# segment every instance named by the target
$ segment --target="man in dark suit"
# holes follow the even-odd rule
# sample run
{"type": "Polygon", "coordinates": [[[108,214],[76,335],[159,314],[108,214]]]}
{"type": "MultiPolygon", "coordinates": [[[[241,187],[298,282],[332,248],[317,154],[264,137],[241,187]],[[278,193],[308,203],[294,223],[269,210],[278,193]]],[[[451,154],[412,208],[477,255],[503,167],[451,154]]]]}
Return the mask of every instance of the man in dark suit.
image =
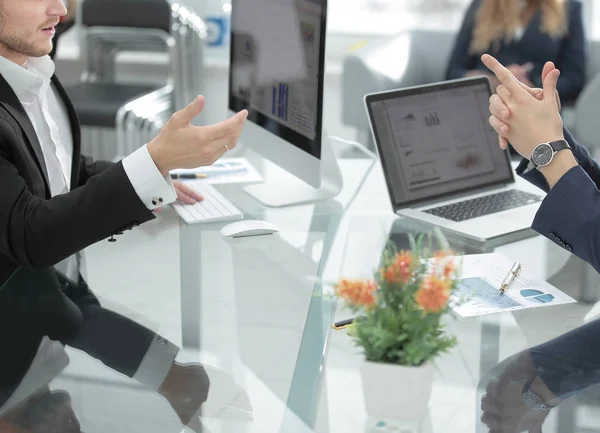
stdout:
{"type": "Polygon", "coordinates": [[[103,324],[111,313],[102,308],[79,274],[79,251],[96,242],[116,235],[154,218],[154,210],[177,199],[189,203],[201,199],[190,190],[171,182],[169,172],[176,168],[189,168],[211,164],[236,145],[247,115],[246,109],[219,124],[202,127],[191,126],[190,121],[202,111],[205,102],[200,96],[187,107],[174,114],[155,139],[118,163],[92,160],[80,154],[80,128],[75,111],[54,73],[54,65],[49,56],[56,25],[67,12],[62,0],[0,0],[0,297],[1,317],[8,323],[25,323],[35,338],[41,339],[43,335],[91,352],[108,365],[162,392],[171,402],[184,422],[190,419],[196,397],[181,395],[195,370],[173,362],[177,350],[171,343],[123,317],[111,318],[111,323],[119,323],[110,331],[123,333],[130,342],[117,349],[113,347],[103,324]],[[19,280],[23,275],[43,279],[43,284],[28,284],[19,280]]]}
{"type": "Polygon", "coordinates": [[[560,114],[556,86],[560,72],[550,61],[546,64],[542,73],[543,89],[532,89],[522,84],[503,66],[491,56],[483,55],[482,60],[498,78],[501,83],[496,94],[490,98],[490,124],[499,134],[501,147],[506,148],[508,140],[524,159],[517,170],[519,174],[548,193],[541,205],[532,225],[533,229],[584,260],[600,272],[600,257],[598,250],[600,243],[600,167],[585,148],[577,143],[569,131],[564,128],[560,114]]]}

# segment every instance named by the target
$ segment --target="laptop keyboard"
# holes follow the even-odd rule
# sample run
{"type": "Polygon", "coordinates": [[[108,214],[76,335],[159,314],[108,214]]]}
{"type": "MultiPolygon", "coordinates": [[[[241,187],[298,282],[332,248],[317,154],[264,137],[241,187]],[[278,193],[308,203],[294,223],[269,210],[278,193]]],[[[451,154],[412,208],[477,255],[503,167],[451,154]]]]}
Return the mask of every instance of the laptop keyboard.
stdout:
{"type": "Polygon", "coordinates": [[[423,212],[454,221],[459,222],[519,207],[541,201],[541,197],[518,190],[509,190],[503,192],[480,197],[427,210],[423,212]]]}

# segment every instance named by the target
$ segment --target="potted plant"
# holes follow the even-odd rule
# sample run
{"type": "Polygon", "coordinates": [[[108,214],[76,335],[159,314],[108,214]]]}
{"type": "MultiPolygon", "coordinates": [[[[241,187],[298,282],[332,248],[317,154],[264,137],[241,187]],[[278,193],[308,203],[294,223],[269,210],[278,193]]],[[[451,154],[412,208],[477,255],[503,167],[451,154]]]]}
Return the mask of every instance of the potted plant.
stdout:
{"type": "Polygon", "coordinates": [[[368,415],[382,423],[389,420],[420,421],[427,411],[433,379],[433,360],[456,345],[456,339],[446,334],[442,319],[449,309],[451,296],[458,283],[459,264],[456,255],[447,248],[435,251],[422,245],[424,239],[432,240],[429,236],[411,240],[411,251],[398,251],[392,246],[386,248],[380,267],[372,279],[341,279],[335,286],[336,296],[357,315],[349,333],[354,342],[362,349],[365,359],[361,372],[364,398],[368,415]]]}

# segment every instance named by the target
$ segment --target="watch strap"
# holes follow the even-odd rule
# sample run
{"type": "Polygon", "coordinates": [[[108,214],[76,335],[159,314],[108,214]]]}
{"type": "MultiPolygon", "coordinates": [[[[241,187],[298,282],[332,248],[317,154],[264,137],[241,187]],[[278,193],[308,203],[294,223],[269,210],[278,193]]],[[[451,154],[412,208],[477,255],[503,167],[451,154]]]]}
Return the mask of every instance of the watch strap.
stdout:
{"type": "Polygon", "coordinates": [[[563,139],[555,141],[554,141],[547,143],[550,145],[554,152],[557,152],[561,150],[570,149],[570,147],[567,141],[563,139]]]}

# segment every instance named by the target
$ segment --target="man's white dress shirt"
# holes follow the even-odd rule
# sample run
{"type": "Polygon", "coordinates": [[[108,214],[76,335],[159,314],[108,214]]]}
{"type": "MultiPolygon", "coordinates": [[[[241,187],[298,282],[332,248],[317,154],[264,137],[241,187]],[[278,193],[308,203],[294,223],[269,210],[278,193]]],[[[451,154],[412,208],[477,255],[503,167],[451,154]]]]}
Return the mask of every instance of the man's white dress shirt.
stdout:
{"type": "MultiPolygon", "coordinates": [[[[51,82],[55,69],[55,64],[49,56],[28,59],[24,68],[0,55],[0,73],[12,88],[32,123],[41,146],[49,178],[51,194],[53,196],[69,192],[71,188],[71,178],[73,151],[73,140],[71,126],[65,105],[51,82]]],[[[163,177],[153,161],[145,145],[122,160],[125,172],[137,194],[147,208],[151,210],[176,200],[176,192],[169,176],[163,177]],[[159,205],[152,204],[155,197],[163,198],[159,205]]],[[[157,335],[134,378],[154,389],[158,389],[167,373],[177,352],[177,347],[157,335]]],[[[56,265],[57,269],[75,282],[79,281],[80,261],[76,254],[56,265]]]]}

